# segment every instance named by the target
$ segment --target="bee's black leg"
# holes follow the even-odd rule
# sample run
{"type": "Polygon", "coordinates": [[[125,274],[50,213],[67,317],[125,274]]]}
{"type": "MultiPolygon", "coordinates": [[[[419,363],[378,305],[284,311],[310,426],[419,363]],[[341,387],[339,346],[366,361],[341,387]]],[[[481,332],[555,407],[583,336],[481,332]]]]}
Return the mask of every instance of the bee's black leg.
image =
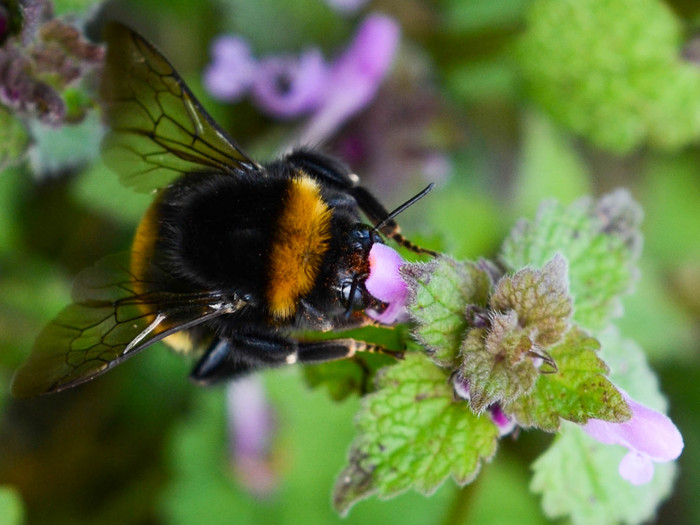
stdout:
{"type": "Polygon", "coordinates": [[[363,341],[349,338],[345,339],[339,339],[309,342],[299,342],[296,353],[288,358],[289,363],[297,362],[311,364],[353,357],[357,352],[376,353],[380,353],[392,356],[399,359],[403,358],[403,352],[389,350],[381,346],[363,341]]]}
{"type": "Polygon", "coordinates": [[[295,342],[282,338],[271,336],[252,335],[254,336],[239,336],[232,338],[216,338],[197,363],[190,375],[191,379],[197,383],[206,385],[237,378],[260,369],[281,366],[293,360],[292,356],[297,352],[295,342]]]}
{"type": "Polygon", "coordinates": [[[231,339],[219,338],[215,339],[192,371],[190,378],[197,383],[205,385],[233,379],[260,369],[271,368],[288,364],[300,363],[313,364],[353,357],[357,352],[380,353],[403,359],[403,352],[388,350],[381,346],[354,339],[340,339],[309,342],[298,342],[273,336],[254,335],[256,336],[239,336],[231,339]]]}
{"type": "Polygon", "coordinates": [[[338,159],[334,157],[317,150],[305,148],[300,148],[285,156],[285,161],[304,171],[304,172],[317,179],[324,184],[341,189],[348,190],[359,183],[359,177],[351,171],[347,165],[338,159]]]}

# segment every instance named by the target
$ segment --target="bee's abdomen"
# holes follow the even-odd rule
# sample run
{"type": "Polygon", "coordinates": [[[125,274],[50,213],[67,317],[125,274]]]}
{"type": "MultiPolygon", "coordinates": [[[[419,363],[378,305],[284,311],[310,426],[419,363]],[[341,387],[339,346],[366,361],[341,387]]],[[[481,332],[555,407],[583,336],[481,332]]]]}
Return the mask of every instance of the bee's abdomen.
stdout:
{"type": "Polygon", "coordinates": [[[245,294],[259,301],[263,300],[266,287],[266,262],[276,218],[281,210],[286,180],[257,177],[238,177],[222,174],[187,175],[166,191],[158,208],[157,217],[158,237],[155,248],[156,257],[165,269],[188,287],[197,290],[231,291],[240,294],[245,294]]]}
{"type": "Polygon", "coordinates": [[[188,288],[199,290],[229,290],[249,296],[276,323],[294,316],[299,298],[313,289],[330,242],[332,210],[323,199],[320,184],[300,171],[284,176],[262,177],[258,174],[247,177],[233,177],[222,174],[188,175],[166,191],[147,213],[138,229],[132,252],[132,265],[142,276],[149,261],[156,261],[188,288]]]}

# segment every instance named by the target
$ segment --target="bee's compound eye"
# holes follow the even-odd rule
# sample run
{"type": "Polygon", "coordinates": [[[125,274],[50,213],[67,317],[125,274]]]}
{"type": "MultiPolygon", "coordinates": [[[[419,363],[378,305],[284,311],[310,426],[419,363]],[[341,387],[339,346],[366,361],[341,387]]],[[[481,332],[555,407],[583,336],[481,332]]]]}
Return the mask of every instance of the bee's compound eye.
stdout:
{"type": "Polygon", "coordinates": [[[361,223],[357,223],[350,233],[350,243],[354,252],[368,253],[376,237],[369,226],[361,223]]]}
{"type": "Polygon", "coordinates": [[[341,286],[340,291],[340,298],[341,304],[345,307],[347,311],[358,310],[365,308],[361,286],[356,279],[352,281],[344,281],[341,286]]]}
{"type": "Polygon", "coordinates": [[[343,306],[347,307],[350,303],[350,296],[353,291],[353,283],[350,281],[346,281],[342,283],[340,290],[340,299],[343,306]]]}

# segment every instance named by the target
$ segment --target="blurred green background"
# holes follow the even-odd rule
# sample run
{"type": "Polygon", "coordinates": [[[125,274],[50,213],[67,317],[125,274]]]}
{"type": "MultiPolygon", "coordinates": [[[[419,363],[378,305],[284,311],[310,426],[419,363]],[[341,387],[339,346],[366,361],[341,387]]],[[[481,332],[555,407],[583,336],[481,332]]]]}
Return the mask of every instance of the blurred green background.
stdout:
{"type": "MultiPolygon", "coordinates": [[[[377,11],[394,17],[402,27],[402,45],[391,74],[369,107],[347,122],[325,145],[331,151],[342,151],[346,140],[371,138],[353,167],[390,208],[434,180],[437,190],[402,216],[403,229],[414,239],[462,258],[491,257],[518,217],[533,215],[540,200],[553,196],[567,203],[584,194],[600,195],[618,186],[627,186],[645,210],[642,272],[635,293],[625,298],[625,313],[617,322],[625,336],[635,339],[646,351],[670,400],[670,415],[686,438],[675,493],[659,511],[658,523],[700,523],[700,466],[699,369],[700,255],[700,52],[695,51],[700,21],[700,5],[696,1],[608,0],[377,0],[343,13],[322,0],[114,1],[101,6],[90,1],[56,1],[57,9],[96,36],[101,19],[119,19],[143,33],[164,51],[212,115],[251,153],[268,156],[293,137],[301,123],[266,119],[251,103],[221,104],[206,94],[201,81],[213,37],[232,32],[247,37],[256,55],[297,52],[317,45],[328,59],[343,49],[366,14],[377,11]]],[[[8,396],[9,381],[41,327],[70,300],[70,283],[78,271],[106,254],[128,249],[135,226],[151,198],[125,190],[98,159],[99,118],[91,111],[82,123],[50,129],[31,122],[32,145],[22,161],[6,163],[0,183],[0,523],[62,524],[329,523],[340,522],[331,507],[331,490],[354,434],[352,418],[360,400],[333,401],[324,389],[309,389],[299,368],[262,374],[275,413],[276,431],[267,464],[277,481],[274,489],[262,495],[251,492],[237,474],[229,453],[224,389],[199,389],[186,379],[191,363],[158,345],[85,386],[41,399],[17,400],[8,396]]],[[[517,439],[505,439],[494,461],[484,466],[476,482],[460,492],[450,481],[430,498],[410,492],[390,501],[367,500],[357,505],[343,523],[543,523],[537,499],[528,492],[529,464],[544,450],[552,437],[536,432],[521,432],[517,439]]],[[[22,133],[5,126],[3,156],[22,133]]]]}

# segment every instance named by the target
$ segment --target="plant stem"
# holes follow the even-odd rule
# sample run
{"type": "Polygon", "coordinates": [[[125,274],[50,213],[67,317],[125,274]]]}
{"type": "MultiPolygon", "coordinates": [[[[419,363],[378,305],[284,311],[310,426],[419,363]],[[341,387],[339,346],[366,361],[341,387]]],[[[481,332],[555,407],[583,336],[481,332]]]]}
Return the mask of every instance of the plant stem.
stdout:
{"type": "Polygon", "coordinates": [[[460,525],[467,522],[468,517],[476,492],[477,484],[476,480],[473,482],[468,484],[461,488],[456,492],[451,505],[443,521],[444,525],[460,525]]]}

